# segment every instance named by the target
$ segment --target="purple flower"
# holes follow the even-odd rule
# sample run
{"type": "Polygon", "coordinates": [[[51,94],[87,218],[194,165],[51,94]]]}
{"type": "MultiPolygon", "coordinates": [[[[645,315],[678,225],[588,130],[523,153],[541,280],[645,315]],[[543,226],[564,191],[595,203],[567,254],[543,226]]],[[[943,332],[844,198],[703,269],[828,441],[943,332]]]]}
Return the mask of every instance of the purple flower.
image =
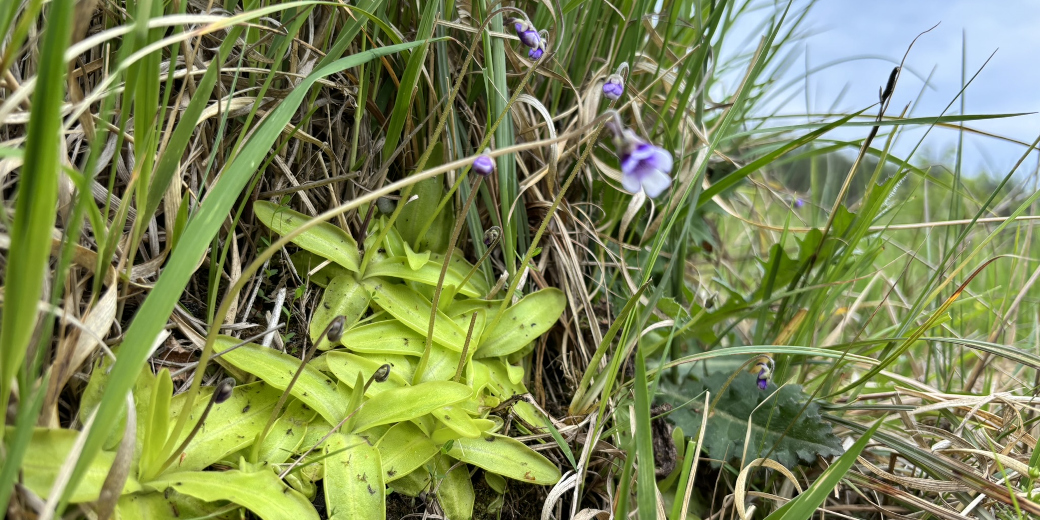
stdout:
{"type": "Polygon", "coordinates": [[[666,191],[670,187],[672,180],[668,174],[673,168],[673,159],[670,153],[641,139],[631,130],[626,129],[621,132],[620,137],[617,141],[617,151],[619,156],[622,173],[622,185],[627,192],[636,193],[642,190],[651,197],[657,197],[666,191]]]}
{"type": "Polygon", "coordinates": [[[774,368],[774,362],[771,357],[767,355],[763,355],[758,358],[751,370],[752,374],[757,369],[757,385],[762,391],[766,390],[774,368]]]}
{"type": "Polygon", "coordinates": [[[518,37],[525,46],[533,48],[537,48],[541,43],[541,39],[536,29],[529,23],[525,20],[519,19],[514,19],[513,22],[514,28],[518,37]]]}
{"type": "Polygon", "coordinates": [[[793,202],[793,206],[796,208],[800,208],[804,205],[804,201],[800,198],[796,197],[793,202]]]}
{"type": "Polygon", "coordinates": [[[620,75],[615,73],[609,76],[603,85],[602,90],[605,97],[611,100],[616,100],[620,98],[624,91],[624,80],[620,75]]]}
{"type": "Polygon", "coordinates": [[[485,177],[491,175],[495,170],[495,162],[488,154],[481,154],[475,158],[472,164],[472,170],[477,173],[485,177]]]}
{"type": "Polygon", "coordinates": [[[536,61],[540,59],[544,53],[542,46],[531,48],[528,53],[530,59],[536,61]]]}

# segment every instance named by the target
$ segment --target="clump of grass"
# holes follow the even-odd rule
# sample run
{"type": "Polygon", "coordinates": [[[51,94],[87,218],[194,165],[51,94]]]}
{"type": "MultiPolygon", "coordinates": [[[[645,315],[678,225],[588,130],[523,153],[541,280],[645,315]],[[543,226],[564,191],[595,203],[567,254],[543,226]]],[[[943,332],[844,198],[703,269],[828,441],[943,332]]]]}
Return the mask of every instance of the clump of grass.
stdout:
{"type": "MultiPolygon", "coordinates": [[[[966,130],[973,120],[1010,114],[908,116],[896,69],[860,112],[789,126],[767,111],[803,26],[806,9],[750,1],[486,2],[363,0],[350,5],[312,2],[131,3],[8,2],[0,16],[0,161],[4,299],[0,349],[0,397],[6,405],[0,500],[10,518],[76,513],[98,517],[182,507],[185,514],[228,516],[245,507],[266,518],[297,507],[318,517],[316,483],[327,460],[378,459],[379,428],[349,436],[320,429],[307,400],[290,400],[236,363],[214,362],[218,334],[247,341],[265,337],[274,357],[319,382],[329,367],[310,363],[312,323],[324,298],[323,265],[301,269],[290,236],[276,240],[253,211],[255,201],[270,201],[332,226],[357,247],[357,272],[378,261],[388,240],[399,240],[411,266],[444,254],[435,289],[415,290],[436,310],[467,300],[444,280],[453,254],[475,264],[466,276],[487,288],[488,329],[540,289],[559,288],[566,297],[565,312],[547,333],[503,357],[501,378],[524,392],[460,412],[539,452],[562,478],[547,488],[506,480],[488,468],[467,473],[466,439],[442,441],[426,463],[429,482],[398,479],[398,493],[437,497],[412,505],[451,518],[474,514],[511,518],[609,515],[648,518],[727,517],[807,518],[820,511],[852,517],[913,516],[1007,518],[1040,514],[1034,491],[1040,464],[1032,400],[1040,377],[1036,337],[1035,171],[1021,175],[1037,143],[1024,148],[1017,166],[993,180],[891,154],[905,127],[966,130]],[[254,446],[214,441],[195,488],[169,476],[204,424],[193,412],[203,406],[215,432],[231,412],[203,395],[229,376],[239,380],[231,404],[278,402],[256,413],[262,433],[254,446]],[[642,143],[674,158],[668,189],[629,193],[632,151],[642,143]],[[790,450],[809,417],[848,451],[790,450]],[[290,498],[246,505],[214,490],[265,489],[290,498]],[[309,449],[263,443],[269,432],[300,427],[309,449]],[[765,19],[758,42],[734,42],[735,27],[752,19],[765,19]],[[485,151],[496,165],[475,183],[468,165],[485,151]],[[863,130],[860,141],[832,140],[829,132],[843,126],[863,130]],[[260,453],[285,454],[273,472],[259,461],[260,453]],[[515,30],[516,21],[540,34],[537,46],[515,30]],[[498,242],[482,240],[495,227],[498,242]]],[[[387,310],[366,302],[355,322],[378,322],[387,310]]],[[[427,333],[414,382],[420,382],[435,345],[427,333]]],[[[395,431],[439,439],[422,421],[395,431]]],[[[468,349],[452,380],[463,380],[468,349]]],[[[329,401],[341,392],[330,377],[329,401]]]]}

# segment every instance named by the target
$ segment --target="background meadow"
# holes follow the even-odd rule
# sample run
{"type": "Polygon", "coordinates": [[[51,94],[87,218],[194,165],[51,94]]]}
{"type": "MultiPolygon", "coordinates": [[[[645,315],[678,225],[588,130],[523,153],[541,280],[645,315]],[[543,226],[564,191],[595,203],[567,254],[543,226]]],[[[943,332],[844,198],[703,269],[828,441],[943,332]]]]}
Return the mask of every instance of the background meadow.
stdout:
{"type": "Polygon", "coordinates": [[[0,5],[0,251],[3,291],[0,343],[0,398],[5,404],[0,500],[8,518],[668,518],[1029,518],[1040,514],[1035,396],[1040,379],[1037,245],[1033,238],[1040,166],[1024,38],[1029,5],[964,17],[964,8],[898,8],[886,24],[883,2],[867,6],[732,0],[301,1],[10,0],[0,5]],[[636,158],[671,181],[633,185],[636,158]],[[988,36],[1014,48],[993,58],[988,36]],[[945,14],[966,26],[932,28],[945,14]]]}

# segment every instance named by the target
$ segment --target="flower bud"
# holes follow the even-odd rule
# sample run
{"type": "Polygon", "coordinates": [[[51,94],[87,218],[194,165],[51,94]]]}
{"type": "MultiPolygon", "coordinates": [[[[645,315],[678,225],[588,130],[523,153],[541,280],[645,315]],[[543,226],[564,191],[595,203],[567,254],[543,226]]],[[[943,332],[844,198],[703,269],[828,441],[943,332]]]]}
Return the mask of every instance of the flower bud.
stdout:
{"type": "Polygon", "coordinates": [[[485,231],[483,238],[483,242],[486,247],[490,247],[500,239],[501,234],[502,230],[499,226],[494,226],[485,231]]]}
{"type": "Polygon", "coordinates": [[[495,162],[490,156],[485,153],[475,158],[472,164],[473,171],[485,177],[490,175],[494,172],[496,167],[495,162]]]}
{"type": "Polygon", "coordinates": [[[381,197],[376,200],[376,207],[380,214],[385,215],[389,215],[393,213],[396,207],[395,201],[387,197],[381,197]]]}
{"type": "Polygon", "coordinates": [[[344,331],[345,321],[344,316],[340,315],[335,317],[326,329],[326,339],[333,344],[339,342],[344,331]]]}
{"type": "Polygon", "coordinates": [[[769,355],[763,355],[756,359],[751,371],[756,374],[756,383],[760,390],[766,390],[774,369],[774,361],[769,355]]]}
{"type": "Polygon", "coordinates": [[[612,101],[620,98],[624,91],[624,80],[621,75],[614,73],[616,74],[611,74],[603,85],[602,90],[604,96],[612,101]]]}
{"type": "Polygon", "coordinates": [[[214,390],[213,401],[216,405],[222,403],[228,400],[232,395],[235,384],[235,379],[228,377],[220,381],[214,390]]]}
{"type": "Polygon", "coordinates": [[[527,21],[523,19],[513,19],[512,22],[516,33],[521,42],[528,47],[534,48],[539,46],[541,42],[541,38],[536,28],[527,21]]]}
{"type": "Polygon", "coordinates": [[[383,364],[373,373],[372,380],[378,383],[385,382],[388,378],[390,374],[391,368],[391,364],[383,364]]]}

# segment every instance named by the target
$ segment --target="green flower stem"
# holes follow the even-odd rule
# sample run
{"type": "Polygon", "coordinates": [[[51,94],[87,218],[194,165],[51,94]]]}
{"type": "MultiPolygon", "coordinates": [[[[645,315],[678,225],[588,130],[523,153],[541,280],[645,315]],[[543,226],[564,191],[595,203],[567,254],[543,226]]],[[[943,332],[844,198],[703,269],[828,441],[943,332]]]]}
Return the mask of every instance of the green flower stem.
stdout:
{"type": "MultiPolygon", "coordinates": [[[[487,148],[495,131],[510,111],[510,107],[515,103],[526,85],[538,67],[538,63],[547,58],[543,57],[528,69],[515,89],[506,105],[506,108],[492,125],[485,130],[485,136],[476,149],[478,153],[487,148]]],[[[417,249],[419,240],[426,235],[434,221],[448,203],[463,181],[468,173],[468,169],[462,172],[448,192],[444,196],[431,216],[420,230],[413,245],[413,249],[417,249]]],[[[513,11],[515,8],[503,8],[489,14],[481,29],[498,13],[506,10],[513,11]]],[[[476,40],[471,50],[471,55],[475,46],[476,40]]],[[[503,228],[506,223],[502,223],[503,228]]]]}
{"type": "Polygon", "coordinates": [[[214,391],[204,410],[193,428],[186,437],[169,456],[162,465],[158,467],[150,477],[157,476],[167,469],[186,449],[190,443],[200,430],[214,405],[218,403],[218,399],[222,401],[227,399],[230,395],[231,390],[234,386],[234,379],[227,378],[218,385],[214,391]]]}
{"type": "Polygon", "coordinates": [[[472,277],[479,269],[479,268],[486,260],[497,245],[500,240],[500,236],[493,240],[488,246],[486,250],[479,260],[472,267],[467,274],[459,284],[457,289],[460,289],[465,286],[472,277]]]}
{"type": "Polygon", "coordinates": [[[460,380],[468,358],[470,345],[474,330],[477,315],[475,311],[471,316],[469,327],[457,370],[455,375],[452,381],[459,382],[460,380]]]}

